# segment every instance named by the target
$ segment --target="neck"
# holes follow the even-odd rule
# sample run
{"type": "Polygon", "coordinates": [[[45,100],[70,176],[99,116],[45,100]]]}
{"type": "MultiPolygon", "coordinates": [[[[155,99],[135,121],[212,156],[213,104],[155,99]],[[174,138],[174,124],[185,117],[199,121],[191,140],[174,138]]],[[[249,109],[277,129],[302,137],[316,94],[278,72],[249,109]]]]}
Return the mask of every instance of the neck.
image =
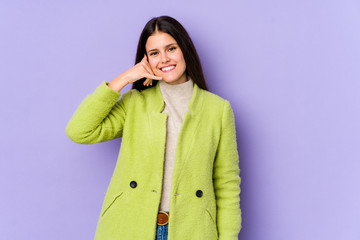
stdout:
{"type": "Polygon", "coordinates": [[[185,83],[187,80],[188,82],[188,78],[185,72],[184,73],[178,80],[177,80],[173,82],[166,82],[167,84],[174,85],[185,83]]]}

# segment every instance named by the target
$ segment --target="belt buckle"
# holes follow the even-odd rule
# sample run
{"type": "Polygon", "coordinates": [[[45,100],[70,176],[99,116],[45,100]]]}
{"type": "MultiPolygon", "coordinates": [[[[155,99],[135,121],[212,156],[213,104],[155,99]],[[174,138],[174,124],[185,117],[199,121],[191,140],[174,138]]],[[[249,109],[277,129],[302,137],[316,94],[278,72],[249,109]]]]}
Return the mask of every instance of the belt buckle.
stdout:
{"type": "Polygon", "coordinates": [[[163,211],[159,211],[158,213],[157,224],[160,225],[166,225],[168,223],[169,215],[167,212],[163,211]]]}

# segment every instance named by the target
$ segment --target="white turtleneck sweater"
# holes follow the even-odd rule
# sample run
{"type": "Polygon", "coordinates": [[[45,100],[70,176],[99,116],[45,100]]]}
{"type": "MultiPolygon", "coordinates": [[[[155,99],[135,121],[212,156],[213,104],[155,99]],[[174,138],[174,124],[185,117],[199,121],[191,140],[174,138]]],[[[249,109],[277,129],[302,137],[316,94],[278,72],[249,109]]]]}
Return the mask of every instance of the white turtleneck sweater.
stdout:
{"type": "Polygon", "coordinates": [[[164,81],[159,81],[158,83],[165,103],[165,107],[162,112],[166,112],[168,114],[167,123],[167,131],[165,151],[164,169],[163,178],[163,183],[161,199],[160,206],[160,210],[164,211],[169,212],[170,204],[170,198],[171,186],[172,174],[174,166],[177,141],[179,132],[183,122],[185,112],[188,112],[188,106],[192,96],[193,92],[193,81],[189,76],[186,82],[179,84],[173,85],[169,84],[164,81]]]}

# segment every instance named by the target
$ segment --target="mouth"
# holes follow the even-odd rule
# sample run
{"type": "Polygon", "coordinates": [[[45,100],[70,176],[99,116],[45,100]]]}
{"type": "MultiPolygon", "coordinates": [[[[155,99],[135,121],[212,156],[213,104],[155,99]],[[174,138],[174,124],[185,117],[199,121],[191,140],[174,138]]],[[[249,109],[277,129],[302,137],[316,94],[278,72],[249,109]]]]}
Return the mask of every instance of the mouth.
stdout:
{"type": "Polygon", "coordinates": [[[165,73],[169,72],[175,69],[176,65],[170,65],[160,68],[161,71],[165,73]]]}

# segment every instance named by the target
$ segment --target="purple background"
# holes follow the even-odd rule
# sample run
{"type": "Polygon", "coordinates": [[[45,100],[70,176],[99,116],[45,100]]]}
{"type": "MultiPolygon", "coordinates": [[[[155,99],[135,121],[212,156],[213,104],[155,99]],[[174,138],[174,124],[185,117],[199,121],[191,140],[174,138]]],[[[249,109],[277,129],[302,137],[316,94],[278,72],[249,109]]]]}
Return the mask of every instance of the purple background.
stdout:
{"type": "Polygon", "coordinates": [[[138,37],[146,22],[153,16],[170,15],[179,20],[189,32],[201,58],[210,91],[230,101],[236,118],[242,182],[241,203],[244,224],[238,239],[249,240],[317,240],[360,239],[360,17],[360,2],[356,0],[328,1],[292,0],[212,1],[85,1],[4,1],[0,3],[1,122],[0,181],[0,219],[1,239],[37,239],[42,240],[93,239],[102,202],[116,162],[121,139],[93,145],[74,144],[65,134],[66,124],[83,98],[92,92],[104,80],[109,81],[133,65],[138,37]]]}

